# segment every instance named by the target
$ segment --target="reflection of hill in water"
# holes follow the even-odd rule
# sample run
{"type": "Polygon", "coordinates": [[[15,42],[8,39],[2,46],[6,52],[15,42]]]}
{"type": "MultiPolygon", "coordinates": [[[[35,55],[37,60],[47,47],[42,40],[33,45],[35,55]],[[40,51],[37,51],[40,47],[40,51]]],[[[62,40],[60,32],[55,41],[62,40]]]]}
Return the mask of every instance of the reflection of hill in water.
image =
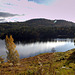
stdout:
{"type": "Polygon", "coordinates": [[[49,42],[47,41],[52,42],[74,42],[74,39],[67,38],[63,39],[58,38],[56,39],[40,39],[34,40],[36,39],[24,40],[15,40],[16,45],[17,44],[21,44],[19,43],[23,44],[26,44],[40,42],[38,43],[43,42],[49,42]]]}
{"type": "MultiPolygon", "coordinates": [[[[73,48],[75,48],[74,43],[74,39],[62,39],[56,38],[58,39],[49,39],[35,40],[28,40],[24,41],[26,40],[21,41],[19,40],[20,41],[17,40],[15,41],[16,45],[16,49],[17,49],[21,58],[33,56],[37,55],[41,53],[44,53],[51,52],[52,47],[53,48],[57,51],[55,52],[63,52],[69,50],[73,48]]],[[[5,42],[5,40],[0,40],[0,57],[2,55],[6,55],[5,42]]]]}

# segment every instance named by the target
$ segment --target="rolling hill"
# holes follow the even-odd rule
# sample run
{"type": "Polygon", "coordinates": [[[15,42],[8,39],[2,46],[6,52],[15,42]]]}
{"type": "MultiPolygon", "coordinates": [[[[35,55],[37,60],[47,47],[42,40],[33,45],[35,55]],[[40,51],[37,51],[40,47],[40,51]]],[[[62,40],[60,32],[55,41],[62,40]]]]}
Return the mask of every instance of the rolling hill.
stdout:
{"type": "Polygon", "coordinates": [[[37,38],[42,39],[57,38],[63,37],[64,38],[68,38],[66,37],[71,38],[73,38],[75,35],[75,23],[69,21],[63,20],[52,20],[40,18],[41,19],[33,19],[23,22],[14,22],[0,23],[0,38],[5,38],[6,35],[14,35],[12,36],[16,39],[22,40],[21,39],[23,40],[24,39],[28,40],[27,39],[29,40],[30,39],[39,39],[37,38]]]}

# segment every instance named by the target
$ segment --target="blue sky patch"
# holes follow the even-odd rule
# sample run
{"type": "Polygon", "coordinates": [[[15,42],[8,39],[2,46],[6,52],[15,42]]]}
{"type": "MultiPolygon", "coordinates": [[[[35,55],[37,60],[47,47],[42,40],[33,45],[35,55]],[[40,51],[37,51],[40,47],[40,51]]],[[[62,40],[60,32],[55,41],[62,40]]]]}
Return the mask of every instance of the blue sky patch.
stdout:
{"type": "Polygon", "coordinates": [[[43,4],[48,5],[54,1],[55,0],[29,0],[27,1],[32,1],[39,4],[43,4]]]}

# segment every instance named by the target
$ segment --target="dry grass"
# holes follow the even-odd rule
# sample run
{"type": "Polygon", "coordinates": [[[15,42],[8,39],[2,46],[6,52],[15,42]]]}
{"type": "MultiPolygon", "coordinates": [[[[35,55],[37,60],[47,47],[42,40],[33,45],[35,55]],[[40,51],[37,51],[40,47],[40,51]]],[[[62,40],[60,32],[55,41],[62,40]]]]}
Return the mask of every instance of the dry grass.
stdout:
{"type": "Polygon", "coordinates": [[[72,61],[75,61],[75,59],[73,59],[71,58],[75,55],[73,55],[75,51],[75,49],[73,49],[66,52],[62,52],[50,53],[46,53],[42,54],[32,57],[21,59],[20,60],[20,64],[17,64],[13,65],[7,62],[2,64],[0,64],[0,75],[75,75],[75,62],[72,61]]]}

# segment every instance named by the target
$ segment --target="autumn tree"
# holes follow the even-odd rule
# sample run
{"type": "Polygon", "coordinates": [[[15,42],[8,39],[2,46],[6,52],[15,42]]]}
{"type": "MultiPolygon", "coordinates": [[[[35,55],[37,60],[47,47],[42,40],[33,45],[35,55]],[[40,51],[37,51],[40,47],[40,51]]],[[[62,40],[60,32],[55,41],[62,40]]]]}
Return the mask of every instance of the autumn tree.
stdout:
{"type": "Polygon", "coordinates": [[[11,34],[9,38],[6,34],[6,38],[5,41],[7,52],[6,50],[7,56],[7,61],[11,63],[15,64],[19,62],[19,55],[16,49],[15,50],[16,46],[14,42],[13,43],[14,39],[13,40],[12,36],[11,34]]]}

